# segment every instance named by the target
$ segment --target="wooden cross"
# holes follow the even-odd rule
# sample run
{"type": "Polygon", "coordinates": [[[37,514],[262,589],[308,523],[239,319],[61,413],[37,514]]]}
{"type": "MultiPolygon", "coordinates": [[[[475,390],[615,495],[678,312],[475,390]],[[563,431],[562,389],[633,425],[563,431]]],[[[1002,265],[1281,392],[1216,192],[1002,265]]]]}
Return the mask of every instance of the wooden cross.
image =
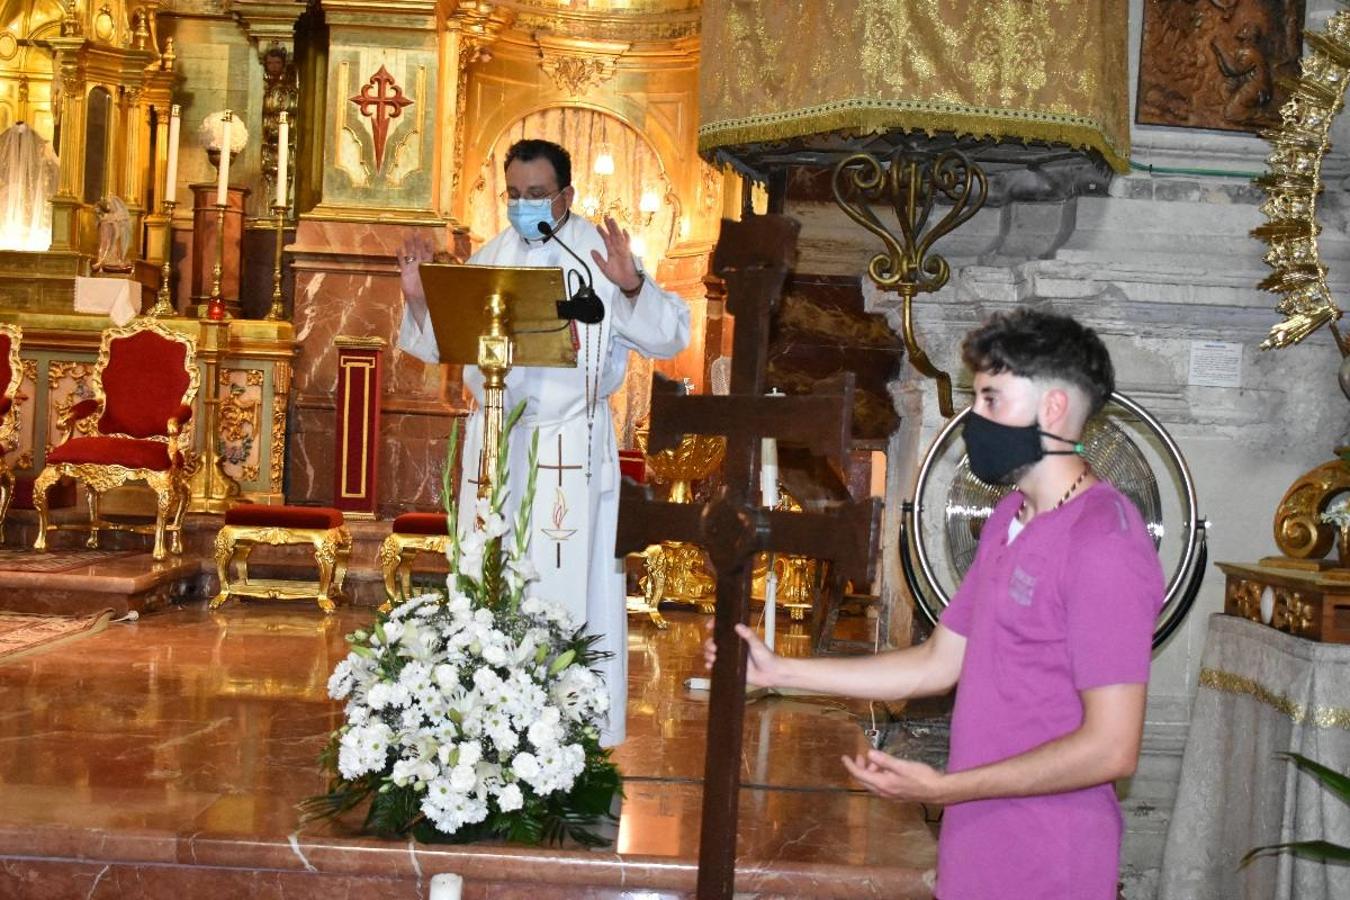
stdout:
{"type": "Polygon", "coordinates": [[[701,828],[697,896],[703,900],[733,897],[747,651],[733,627],[748,620],[753,556],[765,550],[832,560],[840,577],[870,583],[881,514],[876,500],[841,503],[827,512],[768,511],[758,505],[756,472],[762,437],[804,445],[842,471],[848,463],[854,378],[850,372],[811,395],[765,399],[769,325],[795,254],[798,223],[787,217],[771,215],[724,223],[713,261],[714,272],[726,282],[728,311],[735,317],[731,391],[727,396],[681,396],[673,382],[661,378],[653,386],[648,453],[676,446],[683,434],[718,434],[727,437],[723,486],[707,505],[654,502],[649,489],[626,480],[621,488],[617,554],[633,553],[662,540],[690,541],[706,549],[716,570],[717,586],[714,635],[719,651],[712,678],[701,828]]]}

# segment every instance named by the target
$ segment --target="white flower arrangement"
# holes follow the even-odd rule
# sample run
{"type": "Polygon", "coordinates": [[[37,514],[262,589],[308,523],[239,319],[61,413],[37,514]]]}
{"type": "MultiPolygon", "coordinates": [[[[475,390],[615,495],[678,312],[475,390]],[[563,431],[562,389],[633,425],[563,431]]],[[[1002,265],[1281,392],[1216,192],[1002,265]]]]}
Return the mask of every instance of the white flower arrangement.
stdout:
{"type": "MultiPolygon", "coordinates": [[[[303,803],[307,818],[333,818],[370,799],[364,829],[381,835],[414,836],[425,841],[498,837],[533,843],[561,840],[564,835],[589,846],[603,842],[591,829],[603,819],[613,819],[610,806],[619,786],[618,772],[599,745],[599,724],[609,705],[603,680],[589,666],[600,658],[561,605],[528,592],[537,575],[528,559],[528,517],[537,469],[537,448],[531,448],[528,486],[515,523],[503,517],[506,451],[490,498],[478,501],[474,528],[459,532],[454,504],[447,504],[452,537],[446,593],[421,593],[402,602],[366,629],[350,635],[351,653],[337,665],[327,684],[331,698],[345,701],[345,724],[334,732],[321,763],[332,774],[329,793],[303,803]]],[[[449,462],[443,480],[444,497],[450,497],[449,462]]],[[[505,425],[507,434],[519,416],[519,407],[505,425]]]]}
{"type": "MultiPolygon", "coordinates": [[[[206,116],[198,130],[198,138],[202,146],[208,150],[220,150],[223,136],[223,122],[225,111],[217,111],[206,116]]],[[[230,139],[231,153],[238,153],[247,146],[249,137],[248,129],[240,116],[234,115],[231,122],[230,139]]]]}

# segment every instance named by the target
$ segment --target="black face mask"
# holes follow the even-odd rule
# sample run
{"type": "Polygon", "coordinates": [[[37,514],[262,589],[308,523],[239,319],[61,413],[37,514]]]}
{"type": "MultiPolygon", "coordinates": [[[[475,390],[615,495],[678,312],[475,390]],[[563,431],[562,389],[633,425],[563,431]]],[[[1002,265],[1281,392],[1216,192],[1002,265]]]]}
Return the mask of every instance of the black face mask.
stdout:
{"type": "Polygon", "coordinates": [[[1019,471],[1038,462],[1046,455],[1074,455],[1083,453],[1083,445],[1040,430],[1036,423],[1026,426],[1010,426],[995,422],[971,411],[966,417],[963,427],[963,439],[966,446],[970,470],[974,476],[989,485],[1010,484],[1019,471]],[[1042,435],[1073,446],[1072,450],[1054,451],[1044,450],[1041,444],[1042,435]]]}

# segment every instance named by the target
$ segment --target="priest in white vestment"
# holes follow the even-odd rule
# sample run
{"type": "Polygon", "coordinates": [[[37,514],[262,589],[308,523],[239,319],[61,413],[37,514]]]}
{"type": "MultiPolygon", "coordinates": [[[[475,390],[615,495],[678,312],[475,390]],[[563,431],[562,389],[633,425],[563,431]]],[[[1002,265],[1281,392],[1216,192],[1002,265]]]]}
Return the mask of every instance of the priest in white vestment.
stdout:
{"type": "MultiPolygon", "coordinates": [[[[600,638],[598,648],[611,654],[599,667],[611,696],[609,722],[600,739],[604,747],[620,744],[625,736],[627,656],[626,594],[622,562],[614,557],[620,477],[609,398],[623,383],[630,349],[654,358],[670,358],[685,348],[690,340],[690,314],[683,299],[661,288],[642,272],[630,249],[628,234],[608,218],[600,228],[569,210],[574,197],[569,156],[563,148],[548,141],[524,140],[509,148],[505,164],[509,226],[469,258],[468,263],[502,266],[562,267],[569,288],[587,277],[581,264],[554,240],[544,240],[538,225],[545,222],[594,272],[594,288],[605,308],[604,320],[597,325],[575,324],[578,365],[573,369],[516,367],[507,374],[505,408],[508,412],[523,399],[527,406],[510,445],[508,506],[517,504],[525,486],[530,435],[537,430],[539,439],[539,472],[531,525],[531,556],[540,576],[535,593],[565,604],[576,623],[600,638]]],[[[416,267],[432,257],[431,247],[408,247],[401,258],[405,302],[398,347],[431,364],[440,361],[416,267]]],[[[459,496],[460,528],[471,525],[482,440],[482,374],[469,365],[463,378],[480,406],[467,423],[459,496]]]]}

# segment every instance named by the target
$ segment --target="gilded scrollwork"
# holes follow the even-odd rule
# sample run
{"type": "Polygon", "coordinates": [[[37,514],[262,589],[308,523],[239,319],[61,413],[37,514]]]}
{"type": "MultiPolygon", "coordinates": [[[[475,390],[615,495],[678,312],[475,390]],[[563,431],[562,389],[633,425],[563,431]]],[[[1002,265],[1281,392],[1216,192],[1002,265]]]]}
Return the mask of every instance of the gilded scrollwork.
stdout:
{"type": "Polygon", "coordinates": [[[1333,526],[1320,520],[1320,514],[1324,512],[1335,497],[1350,491],[1350,463],[1338,459],[1326,463],[1303,474],[1291,485],[1278,505],[1274,519],[1274,534],[1276,543],[1281,552],[1287,556],[1302,559],[1320,559],[1328,554],[1336,540],[1336,531],[1333,526]]]}
{"type": "Polygon", "coordinates": [[[350,532],[344,526],[328,529],[305,529],[270,526],[225,525],[216,536],[214,554],[220,586],[219,594],[210,601],[210,609],[218,608],[233,596],[262,597],[272,599],[312,598],[327,614],[336,610],[332,597],[341,595],[352,543],[350,532]],[[319,568],[319,583],[266,581],[250,582],[247,573],[247,558],[256,544],[281,545],[309,544],[314,548],[315,560],[319,568]],[[232,571],[237,565],[239,578],[235,578],[232,571]]]}
{"type": "MultiPolygon", "coordinates": [[[[1317,200],[1323,189],[1321,164],[1331,145],[1330,131],[1342,108],[1347,84],[1350,80],[1350,10],[1334,14],[1323,31],[1304,35],[1308,49],[1302,60],[1301,75],[1292,83],[1289,100],[1280,108],[1281,125],[1265,134],[1272,145],[1266,174],[1255,180],[1269,196],[1261,208],[1268,221],[1251,233],[1269,245],[1264,261],[1274,270],[1258,287],[1281,296],[1276,309],[1285,318],[1271,328],[1262,348],[1283,347],[1298,343],[1324,324],[1334,323],[1343,313],[1334,300],[1318,245],[1317,200]]],[[[1337,334],[1343,354],[1350,349],[1337,334]]]]}
{"type": "Polygon", "coordinates": [[[218,444],[222,466],[230,477],[247,484],[259,478],[261,450],[259,446],[265,374],[261,369],[225,369],[219,372],[218,444]]]}
{"type": "Polygon", "coordinates": [[[553,79],[558,88],[571,96],[579,96],[610,79],[617,69],[617,57],[580,56],[557,52],[541,47],[540,68],[553,79]]]}
{"type": "MultiPolygon", "coordinates": [[[[46,444],[47,454],[65,437],[62,423],[67,420],[73,407],[79,402],[89,399],[103,399],[94,382],[95,365],[86,361],[48,361],[47,372],[48,406],[49,411],[46,444]]],[[[74,436],[93,436],[97,431],[97,415],[90,415],[72,423],[74,436]]]]}

